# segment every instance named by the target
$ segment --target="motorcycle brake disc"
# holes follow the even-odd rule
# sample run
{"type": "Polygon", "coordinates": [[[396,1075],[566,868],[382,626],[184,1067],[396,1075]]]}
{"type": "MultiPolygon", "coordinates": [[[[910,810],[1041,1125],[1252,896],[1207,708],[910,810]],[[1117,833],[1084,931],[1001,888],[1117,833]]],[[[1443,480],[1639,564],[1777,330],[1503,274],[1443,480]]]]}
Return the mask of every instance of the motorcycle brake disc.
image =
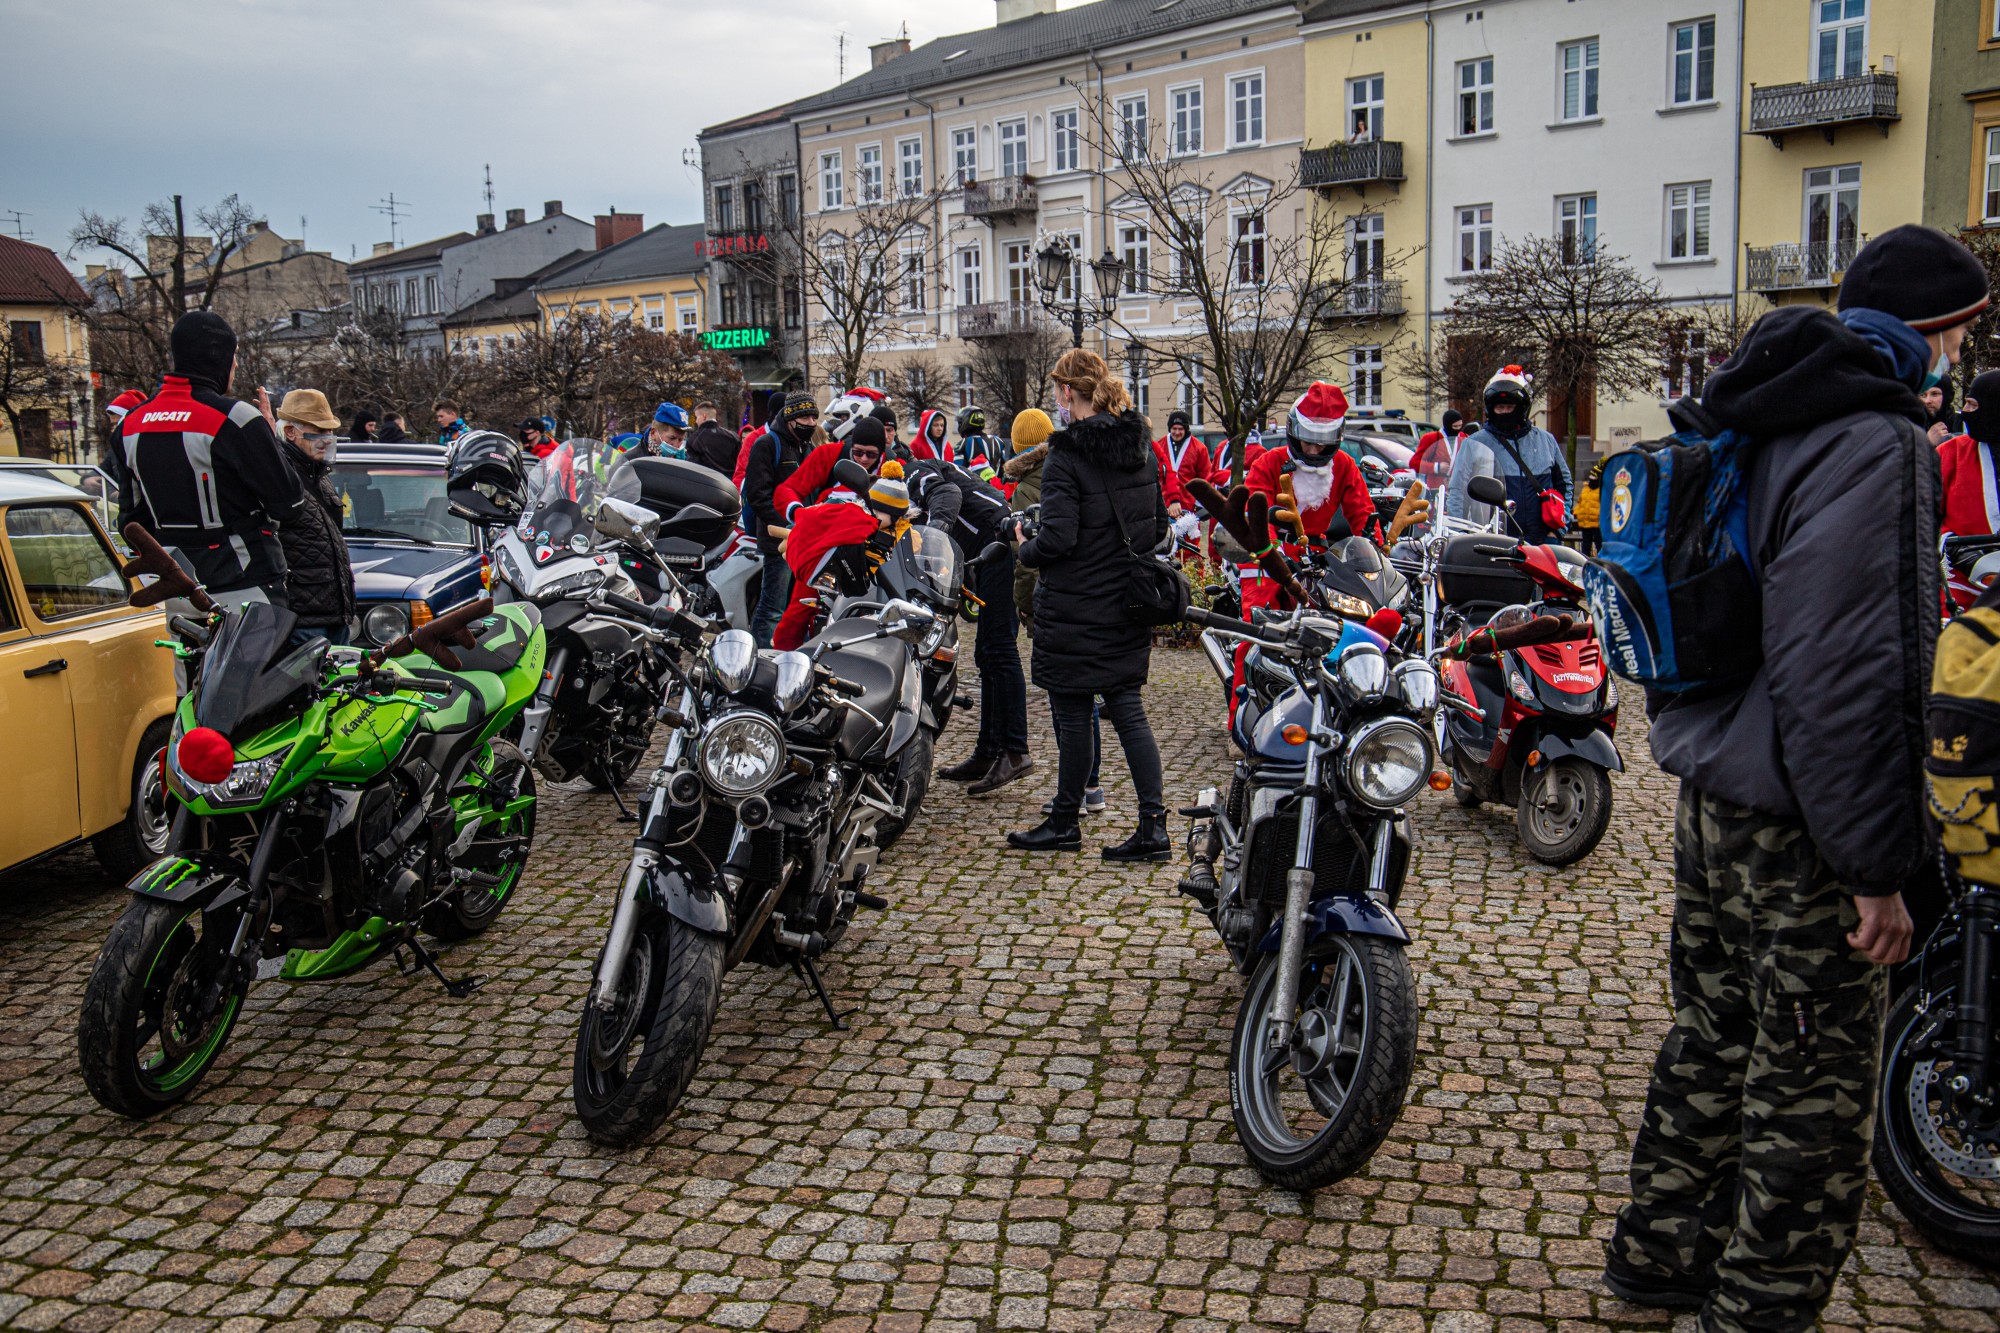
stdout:
{"type": "Polygon", "coordinates": [[[1986,1123],[1961,1127],[1946,1121],[1952,1115],[1954,1098],[1942,1087],[1934,1104],[1931,1091],[1943,1078],[1934,1059],[1913,1063],[1906,1084],[1907,1108],[1918,1139],[1929,1156],[1943,1168],[1967,1180],[2000,1182],[2000,1125],[1988,1111],[1986,1123]]]}

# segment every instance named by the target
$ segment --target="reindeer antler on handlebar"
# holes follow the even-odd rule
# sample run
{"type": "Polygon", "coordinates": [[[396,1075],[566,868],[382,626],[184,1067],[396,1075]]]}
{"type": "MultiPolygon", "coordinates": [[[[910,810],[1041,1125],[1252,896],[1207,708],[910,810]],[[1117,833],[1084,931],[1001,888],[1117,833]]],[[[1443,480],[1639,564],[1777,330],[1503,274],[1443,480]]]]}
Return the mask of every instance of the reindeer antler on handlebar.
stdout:
{"type": "Polygon", "coordinates": [[[471,648],[477,641],[468,626],[490,614],[494,605],[491,598],[482,598],[463,605],[390,642],[376,653],[363,657],[363,673],[370,674],[389,658],[422,652],[448,671],[462,670],[462,659],[452,650],[454,646],[471,648]]]}
{"type": "Polygon", "coordinates": [[[1501,653],[1521,647],[1588,635],[1587,625],[1580,633],[1574,632],[1577,622],[1567,613],[1536,618],[1521,624],[1497,630],[1483,627],[1454,638],[1439,650],[1440,656],[1460,659],[1501,653]]]}
{"type": "Polygon", "coordinates": [[[1236,485],[1226,498],[1207,480],[1195,479],[1187,483],[1189,491],[1199,503],[1243,549],[1253,554],[1264,573],[1278,583],[1279,587],[1298,604],[1318,608],[1321,602],[1298,581],[1289,563],[1278,548],[1270,527],[1270,501],[1260,493],[1251,493],[1246,486],[1236,485]]]}
{"type": "Polygon", "coordinates": [[[213,612],[218,606],[197,581],[158,542],[151,533],[136,523],[126,523],[122,533],[137,555],[121,566],[120,574],[128,580],[141,576],[151,576],[155,581],[131,592],[127,599],[130,605],[141,608],[156,605],[174,597],[183,597],[204,613],[213,612]]]}

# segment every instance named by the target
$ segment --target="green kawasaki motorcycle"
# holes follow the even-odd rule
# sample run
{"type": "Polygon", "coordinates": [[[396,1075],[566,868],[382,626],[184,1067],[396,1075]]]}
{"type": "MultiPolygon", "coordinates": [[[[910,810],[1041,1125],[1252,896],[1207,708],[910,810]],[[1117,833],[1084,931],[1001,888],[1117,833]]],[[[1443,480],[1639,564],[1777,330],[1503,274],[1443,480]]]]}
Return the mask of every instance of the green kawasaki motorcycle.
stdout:
{"type": "Polygon", "coordinates": [[[87,982],[77,1036],[81,1072],[92,1094],[106,1109],[138,1119],[185,1098],[220,1055],[254,979],[323,980],[347,975],[390,953],[430,972],[455,996],[468,994],[478,979],[448,980],[418,933],[453,942],[479,934],[493,922],[522,875],[534,833],[536,794],[527,760],[501,735],[534,697],[547,645],[533,605],[478,602],[443,616],[375,654],[329,648],[322,640],[288,649],[294,616],[264,602],[222,609],[141,529],[126,529],[140,555],[126,571],[158,580],[132,595],[135,605],[185,597],[197,614],[169,616],[182,642],[161,641],[182,657],[193,684],[181,701],[163,762],[165,782],[176,806],[168,853],[129,882],[134,899],[113,928],[87,982]]]}

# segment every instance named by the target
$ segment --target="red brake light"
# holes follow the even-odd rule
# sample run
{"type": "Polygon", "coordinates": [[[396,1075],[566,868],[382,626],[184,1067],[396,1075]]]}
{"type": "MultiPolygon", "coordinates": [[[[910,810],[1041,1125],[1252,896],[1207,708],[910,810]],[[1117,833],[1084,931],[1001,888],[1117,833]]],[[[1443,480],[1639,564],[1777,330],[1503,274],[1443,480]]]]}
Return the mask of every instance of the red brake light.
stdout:
{"type": "Polygon", "coordinates": [[[234,765],[233,747],[227,738],[212,728],[198,727],[184,734],[177,747],[177,764],[186,776],[200,782],[212,784],[220,782],[228,777],[234,765]]]}

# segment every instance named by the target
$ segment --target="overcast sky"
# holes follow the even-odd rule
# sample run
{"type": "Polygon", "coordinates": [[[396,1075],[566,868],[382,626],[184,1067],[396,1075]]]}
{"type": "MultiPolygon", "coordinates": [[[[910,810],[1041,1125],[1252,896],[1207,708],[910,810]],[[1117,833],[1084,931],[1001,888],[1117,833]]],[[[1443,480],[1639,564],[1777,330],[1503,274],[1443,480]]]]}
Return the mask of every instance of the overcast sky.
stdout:
{"type": "Polygon", "coordinates": [[[0,0],[0,231],[14,235],[13,209],[31,238],[64,254],[80,207],[135,219],[145,203],[180,192],[191,207],[237,192],[286,237],[297,236],[344,259],[390,237],[387,217],[370,209],[392,193],[408,210],[397,231],[403,243],[470,228],[483,203],[484,164],[491,163],[497,214],[559,198],[575,217],[616,208],[643,213],[648,224],[699,220],[699,170],[682,165],[701,127],[832,86],[837,80],[837,34],[847,32],[849,75],[867,66],[867,44],[895,36],[906,21],[913,43],[993,24],[993,0],[0,0]]]}

